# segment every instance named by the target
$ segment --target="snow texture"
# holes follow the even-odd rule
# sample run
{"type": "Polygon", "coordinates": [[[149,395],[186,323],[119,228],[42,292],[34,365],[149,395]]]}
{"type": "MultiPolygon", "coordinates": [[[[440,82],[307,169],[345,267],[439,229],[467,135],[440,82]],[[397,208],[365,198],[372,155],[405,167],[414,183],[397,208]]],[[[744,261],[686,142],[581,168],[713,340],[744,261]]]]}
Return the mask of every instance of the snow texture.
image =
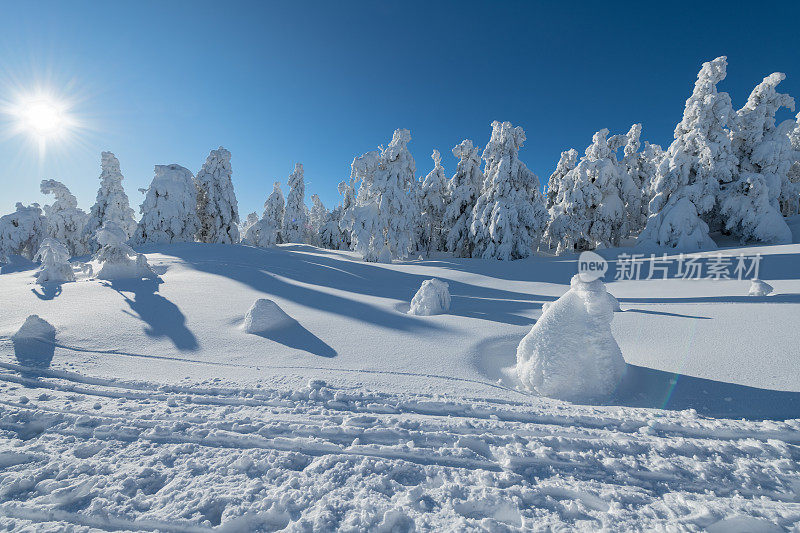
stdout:
{"type": "Polygon", "coordinates": [[[539,186],[538,177],[519,160],[518,153],[526,138],[523,129],[508,122],[494,121],[492,125],[492,134],[482,156],[486,163],[483,190],[474,207],[470,221],[470,229],[474,242],[473,256],[488,259],[510,260],[528,257],[538,245],[547,223],[547,213],[539,186]]]}
{"type": "Polygon", "coordinates": [[[255,301],[244,317],[243,328],[245,332],[252,334],[263,334],[295,324],[297,322],[283,311],[274,301],[265,298],[261,298],[255,301]]]}
{"type": "Polygon", "coordinates": [[[90,210],[89,217],[84,229],[85,239],[89,247],[89,252],[97,251],[98,244],[92,240],[98,229],[102,227],[105,222],[113,222],[125,232],[129,239],[133,236],[137,227],[137,223],[134,217],[135,212],[130,206],[128,197],[124,190],[122,183],[123,177],[118,159],[110,152],[101,152],[101,164],[100,187],[97,194],[95,203],[90,210]]]}
{"type": "Polygon", "coordinates": [[[416,293],[411,301],[410,308],[407,314],[425,316],[440,314],[447,312],[449,310],[451,302],[448,283],[435,278],[423,281],[419,289],[416,293]]]}
{"type": "Polygon", "coordinates": [[[766,296],[773,292],[774,288],[769,284],[761,280],[753,279],[749,288],[748,293],[749,296],[766,296]]]}
{"type": "Polygon", "coordinates": [[[484,179],[480,166],[479,148],[473,146],[472,140],[464,140],[452,149],[453,155],[459,159],[456,172],[448,184],[448,193],[449,201],[444,214],[443,223],[443,229],[447,231],[446,242],[446,250],[453,253],[457,257],[472,257],[473,245],[469,222],[477,199],[481,193],[484,179]]]}
{"type": "Polygon", "coordinates": [[[733,114],[730,96],[726,93],[717,91],[716,85],[726,78],[727,59],[723,56],[703,64],[691,96],[686,102],[682,121],[675,128],[674,139],[658,169],[652,187],[653,197],[649,204],[649,215],[646,226],[638,238],[639,244],[646,247],[662,247],[686,250],[714,249],[715,245],[708,235],[710,227],[702,215],[709,214],[708,220],[713,220],[721,183],[732,181],[736,167],[736,161],[727,127],[733,114]]]}
{"type": "Polygon", "coordinates": [[[19,255],[31,260],[33,259],[46,235],[46,220],[39,205],[35,203],[27,206],[17,202],[15,212],[0,217],[0,261],[8,260],[8,255],[19,255]]]}
{"type": "Polygon", "coordinates": [[[69,263],[70,253],[66,246],[52,237],[48,237],[43,240],[37,253],[34,259],[42,264],[37,274],[37,284],[43,285],[47,283],[62,283],[75,281],[75,276],[71,264],[69,263]]]}
{"type": "Polygon", "coordinates": [[[273,185],[273,191],[264,204],[264,211],[261,219],[249,227],[245,233],[244,242],[251,245],[264,248],[274,246],[281,242],[281,228],[283,223],[285,210],[284,203],[284,198],[280,186],[280,182],[276,181],[273,185]]]}
{"type": "Polygon", "coordinates": [[[146,197],[140,208],[141,216],[134,239],[137,244],[156,243],[193,242],[200,228],[197,212],[197,191],[191,171],[177,164],[155,165],[155,176],[149,188],[145,191],[146,197]]]}
{"type": "Polygon", "coordinates": [[[613,304],[602,281],[582,282],[579,275],[572,277],[570,290],[546,309],[540,318],[518,346],[517,353],[516,375],[524,386],[548,397],[572,401],[589,401],[608,397],[621,381],[625,371],[625,362],[619,347],[611,332],[611,324],[614,314],[613,304]]]}
{"type": "Polygon", "coordinates": [[[289,243],[305,243],[307,238],[307,231],[306,227],[308,222],[307,209],[304,203],[305,190],[303,164],[297,163],[294,170],[290,175],[288,180],[289,192],[287,196],[285,210],[282,227],[282,242],[289,243]]]}
{"type": "Polygon", "coordinates": [[[80,256],[89,253],[89,246],[87,236],[84,230],[90,216],[78,207],[78,203],[76,198],[63,183],[53,180],[43,180],[39,188],[43,194],[53,194],[55,198],[53,205],[44,205],[44,210],[47,221],[47,235],[62,243],[66,246],[70,256],[80,256]]]}
{"type": "Polygon", "coordinates": [[[154,279],[158,277],[150,266],[145,255],[136,253],[130,246],[125,243],[125,232],[115,222],[106,222],[96,235],[96,240],[101,247],[93,258],[98,263],[95,278],[107,280],[137,279],[148,278],[154,279]]]}
{"type": "Polygon", "coordinates": [[[197,173],[195,182],[197,190],[197,214],[200,224],[196,237],[199,242],[229,244],[239,243],[239,220],[238,205],[232,181],[231,153],[221,146],[216,150],[212,150],[208,156],[201,170],[197,173]]]}

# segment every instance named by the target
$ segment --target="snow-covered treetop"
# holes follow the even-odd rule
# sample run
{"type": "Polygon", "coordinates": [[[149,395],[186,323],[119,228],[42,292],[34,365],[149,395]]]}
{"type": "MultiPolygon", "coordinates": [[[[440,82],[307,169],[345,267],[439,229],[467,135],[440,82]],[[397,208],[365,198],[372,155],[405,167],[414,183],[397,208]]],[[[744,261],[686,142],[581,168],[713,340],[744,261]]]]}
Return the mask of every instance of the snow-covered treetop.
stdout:
{"type": "Polygon", "coordinates": [[[46,261],[54,263],[65,263],[69,261],[70,255],[69,251],[65,245],[56,239],[47,236],[41,243],[34,259],[36,261],[42,262],[46,261]]]}
{"type": "Polygon", "coordinates": [[[41,181],[40,188],[42,194],[53,194],[55,198],[55,202],[52,207],[58,209],[73,209],[77,208],[78,203],[76,198],[64,184],[58,181],[51,179],[41,181]]]}
{"type": "Polygon", "coordinates": [[[519,126],[514,127],[510,122],[493,121],[491,137],[484,150],[482,157],[486,163],[484,172],[486,180],[503,176],[518,176],[524,179],[529,178],[535,179],[535,184],[530,184],[538,190],[539,184],[538,177],[520,162],[517,156],[526,139],[525,131],[519,126]],[[504,158],[516,168],[507,169],[504,173],[499,173],[495,170],[504,158]],[[524,167],[524,172],[518,172],[516,166],[524,167]]]}
{"type": "Polygon", "coordinates": [[[640,137],[642,129],[640,122],[632,125],[626,136],[626,143],[624,147],[624,157],[629,158],[638,152],[641,146],[640,137]]]}
{"type": "MultiPolygon", "coordinates": [[[[794,98],[787,94],[779,93],[777,89],[778,84],[786,78],[785,74],[777,72],[765,77],[762,82],[753,89],[745,105],[737,111],[732,124],[734,149],[739,150],[739,157],[748,157],[751,152],[763,139],[765,134],[775,129],[775,115],[782,106],[794,112],[795,106],[794,98]]],[[[789,126],[787,126],[787,134],[789,131],[789,126]]]]}
{"type": "Polygon", "coordinates": [[[549,208],[553,206],[557,198],[560,184],[569,171],[575,168],[577,164],[578,154],[577,150],[573,149],[561,152],[560,158],[556,168],[549,178],[547,190],[547,207],[549,208]]]}

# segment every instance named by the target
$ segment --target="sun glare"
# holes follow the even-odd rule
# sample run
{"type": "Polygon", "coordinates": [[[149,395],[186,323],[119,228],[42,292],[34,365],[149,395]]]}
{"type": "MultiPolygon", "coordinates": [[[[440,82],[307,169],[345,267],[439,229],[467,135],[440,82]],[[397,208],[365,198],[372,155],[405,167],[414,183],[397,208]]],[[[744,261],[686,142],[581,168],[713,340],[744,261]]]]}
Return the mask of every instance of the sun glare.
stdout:
{"type": "Polygon", "coordinates": [[[38,148],[39,156],[43,157],[46,149],[60,147],[77,140],[75,136],[81,129],[80,125],[72,112],[72,107],[67,99],[58,97],[51,91],[38,90],[29,92],[17,91],[17,96],[6,103],[2,107],[2,112],[9,118],[6,134],[25,136],[30,140],[34,149],[38,148]]]}
{"type": "Polygon", "coordinates": [[[64,124],[61,110],[53,103],[45,100],[31,102],[23,105],[20,111],[20,119],[23,127],[36,136],[47,137],[58,134],[64,124]]]}

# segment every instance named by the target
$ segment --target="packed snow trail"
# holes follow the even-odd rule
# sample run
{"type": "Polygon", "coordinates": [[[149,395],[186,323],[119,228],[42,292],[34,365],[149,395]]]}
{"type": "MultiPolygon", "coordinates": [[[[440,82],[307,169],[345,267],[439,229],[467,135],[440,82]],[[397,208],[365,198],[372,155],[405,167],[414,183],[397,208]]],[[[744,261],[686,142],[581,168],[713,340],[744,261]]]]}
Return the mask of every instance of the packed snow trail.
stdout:
{"type": "Polygon", "coordinates": [[[0,527],[58,529],[71,524],[104,530],[202,531],[301,530],[383,530],[492,528],[505,529],[589,528],[642,529],[676,526],[695,531],[740,516],[762,519],[785,528],[800,526],[800,422],[713,420],[692,413],[606,407],[581,407],[553,401],[531,402],[374,393],[361,389],[334,389],[317,380],[298,390],[224,388],[213,384],[186,386],[105,380],[76,374],[3,365],[0,382],[0,527]]]}

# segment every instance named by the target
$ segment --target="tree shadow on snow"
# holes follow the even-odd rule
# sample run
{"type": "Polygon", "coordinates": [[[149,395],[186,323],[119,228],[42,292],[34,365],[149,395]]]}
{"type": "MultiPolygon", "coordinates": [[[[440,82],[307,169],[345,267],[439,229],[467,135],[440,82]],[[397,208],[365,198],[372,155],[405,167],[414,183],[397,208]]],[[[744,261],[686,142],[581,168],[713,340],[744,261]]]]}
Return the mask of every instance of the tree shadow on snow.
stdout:
{"type": "MultiPolygon", "coordinates": [[[[158,252],[179,258],[192,268],[235,280],[263,293],[281,298],[315,309],[351,318],[379,326],[400,331],[433,332],[447,327],[427,317],[408,316],[396,306],[387,310],[371,303],[340,295],[345,291],[355,296],[363,295],[409,302],[427,276],[407,273],[379,264],[361,262],[336,251],[322,251],[314,247],[303,245],[282,246],[276,249],[265,249],[243,246],[226,246],[224,254],[215,254],[225,260],[211,259],[214,255],[208,253],[209,246],[225,246],[205,244],[162,247],[158,252]]],[[[554,297],[495,289],[441,278],[449,284],[453,300],[449,315],[468,317],[515,325],[531,325],[535,320],[521,315],[540,309],[542,301],[551,301],[554,297]]]]}
{"type": "Polygon", "coordinates": [[[620,312],[631,313],[629,312],[636,313],[655,315],[676,317],[683,318],[688,318],[710,320],[711,317],[704,316],[690,315],[675,313],[660,311],[649,310],[635,309],[626,309],[620,312]]]}
{"type": "Polygon", "coordinates": [[[147,326],[143,331],[150,337],[158,338],[167,337],[179,351],[196,351],[200,346],[195,336],[186,326],[186,317],[175,304],[157,293],[161,280],[143,279],[145,280],[128,279],[130,280],[118,280],[102,283],[120,294],[130,307],[132,312],[125,312],[145,322],[147,326]],[[133,294],[132,298],[128,296],[129,292],[133,294]]]}
{"type": "Polygon", "coordinates": [[[740,418],[756,420],[784,420],[800,417],[800,392],[792,392],[763,389],[683,375],[628,364],[624,380],[617,390],[613,404],[634,407],[644,407],[674,410],[695,409],[698,414],[711,417],[740,418]]]}
{"type": "Polygon", "coordinates": [[[62,291],[62,283],[49,282],[36,288],[32,288],[31,291],[35,296],[41,300],[52,300],[61,295],[62,291]]]}

